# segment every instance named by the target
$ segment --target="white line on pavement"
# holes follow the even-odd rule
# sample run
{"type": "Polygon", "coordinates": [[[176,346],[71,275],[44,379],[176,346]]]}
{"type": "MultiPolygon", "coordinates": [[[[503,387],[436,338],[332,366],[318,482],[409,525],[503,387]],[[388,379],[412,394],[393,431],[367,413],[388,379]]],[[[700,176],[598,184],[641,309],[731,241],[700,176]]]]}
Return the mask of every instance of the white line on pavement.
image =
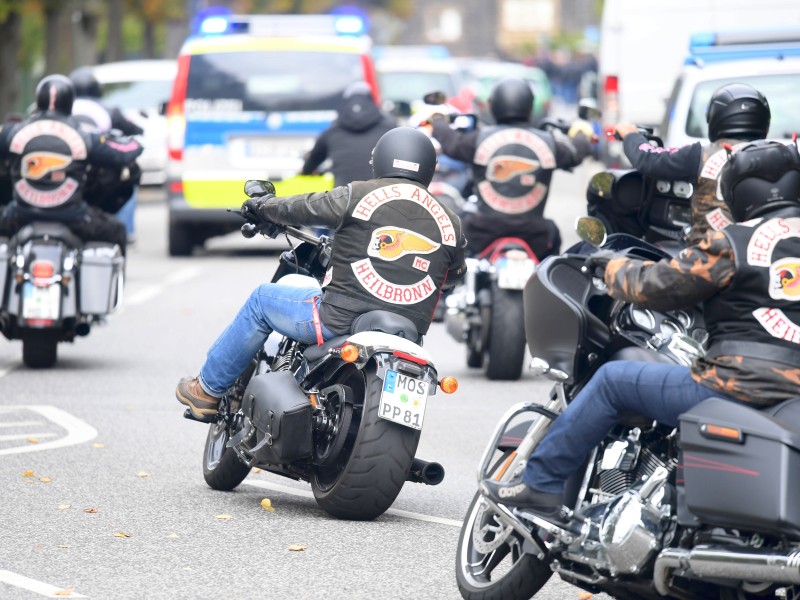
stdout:
{"type": "Polygon", "coordinates": [[[87,597],[72,591],[67,595],[64,593],[66,589],[55,586],[4,570],[0,570],[0,583],[4,583],[36,593],[45,596],[55,598],[62,598],[66,597],[73,598],[83,598],[87,597]]]}
{"type": "Polygon", "coordinates": [[[10,372],[15,369],[15,364],[9,363],[8,363],[4,365],[0,365],[0,378],[4,376],[10,372]]]}
{"type": "Polygon", "coordinates": [[[0,435],[0,442],[31,438],[36,438],[36,439],[48,437],[53,437],[57,434],[51,433],[26,433],[24,434],[16,434],[0,435]]]}
{"type": "Polygon", "coordinates": [[[0,428],[6,427],[10,427],[35,426],[43,425],[43,421],[12,421],[10,422],[4,422],[0,423],[0,428]]]}
{"type": "MultiPolygon", "coordinates": [[[[386,511],[386,514],[417,520],[452,526],[460,528],[463,525],[461,521],[454,520],[396,509],[391,508],[386,511]]],[[[245,480],[243,484],[259,488],[302,497],[313,498],[313,492],[279,484],[267,482],[249,480],[245,480]]]]}
{"type": "Polygon", "coordinates": [[[144,303],[150,300],[163,292],[166,288],[181,284],[200,275],[202,272],[199,267],[194,266],[184,268],[174,272],[164,278],[163,283],[155,284],[146,287],[127,297],[124,302],[124,306],[132,306],[144,303]]]}
{"type": "Polygon", "coordinates": [[[97,430],[83,421],[56,407],[48,405],[20,405],[16,406],[3,406],[4,412],[12,409],[33,411],[53,422],[67,431],[67,435],[53,441],[10,448],[0,450],[0,456],[5,455],[16,454],[53,449],[83,443],[95,438],[98,434],[97,430]]]}

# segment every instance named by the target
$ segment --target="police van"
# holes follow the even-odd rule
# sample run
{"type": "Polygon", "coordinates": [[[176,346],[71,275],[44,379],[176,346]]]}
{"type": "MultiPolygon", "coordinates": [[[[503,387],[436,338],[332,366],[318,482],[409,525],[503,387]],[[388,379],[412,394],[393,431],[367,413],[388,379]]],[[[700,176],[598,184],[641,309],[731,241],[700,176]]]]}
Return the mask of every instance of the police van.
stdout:
{"type": "Polygon", "coordinates": [[[317,136],[333,122],[344,89],[353,81],[365,81],[372,90],[376,103],[380,101],[369,36],[364,35],[364,23],[354,15],[223,15],[206,18],[183,46],[178,56],[178,69],[167,110],[169,163],[167,184],[169,208],[169,255],[188,256],[209,238],[235,231],[243,221],[225,209],[239,207],[244,199],[243,184],[248,179],[269,179],[275,183],[278,196],[330,189],[334,178],[327,176],[299,176],[305,154],[312,148],[317,136]]]}

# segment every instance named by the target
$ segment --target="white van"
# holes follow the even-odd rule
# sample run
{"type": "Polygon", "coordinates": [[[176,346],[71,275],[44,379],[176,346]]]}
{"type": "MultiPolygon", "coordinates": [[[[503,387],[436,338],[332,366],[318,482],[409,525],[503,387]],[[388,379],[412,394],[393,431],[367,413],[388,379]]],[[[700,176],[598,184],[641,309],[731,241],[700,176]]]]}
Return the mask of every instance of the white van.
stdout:
{"type": "MultiPolygon", "coordinates": [[[[698,33],[718,30],[745,29],[800,25],[800,0],[605,0],[601,24],[598,73],[599,77],[598,92],[604,127],[608,130],[621,120],[657,129],[663,120],[668,98],[688,52],[691,37],[698,33]]],[[[601,160],[611,166],[626,164],[621,143],[605,140],[601,148],[601,160]]]]}

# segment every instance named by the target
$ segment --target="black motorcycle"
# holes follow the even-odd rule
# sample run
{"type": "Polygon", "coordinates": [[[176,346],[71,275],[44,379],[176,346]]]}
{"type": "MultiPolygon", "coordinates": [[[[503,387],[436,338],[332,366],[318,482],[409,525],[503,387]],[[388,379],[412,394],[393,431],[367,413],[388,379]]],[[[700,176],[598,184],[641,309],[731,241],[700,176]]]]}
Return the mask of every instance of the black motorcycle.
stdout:
{"type": "MultiPolygon", "coordinates": [[[[604,592],[621,599],[742,599],[772,597],[783,588],[784,597],[797,599],[800,589],[800,476],[800,400],[790,400],[768,411],[760,411],[711,397],[681,416],[679,428],[668,427],[635,415],[626,415],[567,484],[561,519],[547,520],[528,511],[497,504],[477,492],[469,508],[458,542],[456,577],[462,596],[467,599],[525,599],[533,597],[555,572],[566,581],[593,593],[604,592]]],[[[663,360],[687,365],[703,352],[705,332],[699,311],[649,311],[610,297],[601,281],[585,271],[586,246],[544,260],[524,291],[527,341],[539,372],[556,382],[545,401],[516,404],[503,416],[483,456],[478,478],[516,479],[554,420],[601,365],[610,360],[663,360]]],[[[603,247],[640,259],[658,260],[668,255],[663,250],[625,234],[611,235],[603,247]]],[[[603,231],[596,219],[590,227],[603,231]]]]}
{"type": "MultiPolygon", "coordinates": [[[[442,465],[415,458],[428,400],[440,388],[447,393],[455,391],[458,382],[450,376],[440,381],[432,357],[421,346],[422,340],[411,320],[388,311],[373,311],[357,317],[349,335],[338,336],[320,345],[307,345],[274,332],[230,391],[221,399],[218,415],[212,417],[203,455],[203,472],[207,484],[217,490],[231,490],[242,482],[254,466],[296,480],[309,481],[318,505],[330,514],[340,519],[372,520],[384,513],[395,500],[406,480],[435,486],[445,478],[442,465]]],[[[316,237],[298,229],[261,221],[256,214],[247,211],[241,233],[250,238],[259,233],[273,238],[282,231],[303,242],[281,255],[279,266],[272,281],[292,285],[320,285],[331,259],[331,241],[327,236],[316,237]]],[[[249,181],[245,191],[260,195],[259,186],[249,181]]],[[[187,409],[185,417],[193,418],[187,409]]]]}

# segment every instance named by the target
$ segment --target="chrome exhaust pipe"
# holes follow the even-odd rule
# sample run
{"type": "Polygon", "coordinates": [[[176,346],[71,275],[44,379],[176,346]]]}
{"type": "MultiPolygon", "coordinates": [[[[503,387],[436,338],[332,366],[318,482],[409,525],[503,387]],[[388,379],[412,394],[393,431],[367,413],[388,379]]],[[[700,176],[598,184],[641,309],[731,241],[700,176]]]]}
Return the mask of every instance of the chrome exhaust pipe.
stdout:
{"type": "Polygon", "coordinates": [[[415,483],[422,483],[428,485],[437,485],[443,481],[445,474],[444,468],[441,464],[434,462],[429,462],[418,458],[414,458],[409,472],[407,476],[406,480],[415,483]]]}
{"type": "Polygon", "coordinates": [[[761,552],[752,550],[726,549],[709,546],[702,546],[690,550],[674,549],[666,549],[660,552],[655,562],[653,578],[655,587],[659,593],[665,596],[669,595],[670,587],[668,583],[669,570],[690,570],[696,578],[714,578],[783,584],[800,584],[800,550],[785,554],[777,554],[766,551],[761,552]]]}

